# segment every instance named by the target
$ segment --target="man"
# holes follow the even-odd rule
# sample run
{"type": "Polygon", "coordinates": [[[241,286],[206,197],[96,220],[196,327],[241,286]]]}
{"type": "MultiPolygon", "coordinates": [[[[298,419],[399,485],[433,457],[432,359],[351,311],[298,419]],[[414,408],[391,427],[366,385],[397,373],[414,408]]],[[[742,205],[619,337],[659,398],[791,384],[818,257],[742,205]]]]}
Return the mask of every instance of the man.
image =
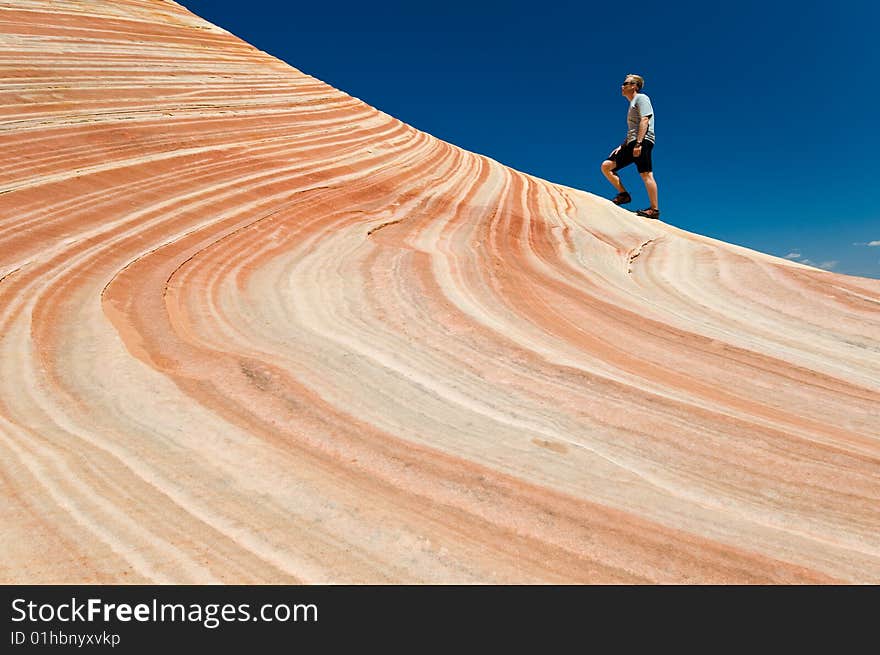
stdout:
{"type": "Polygon", "coordinates": [[[612,152],[602,165],[602,172],[611,183],[619,192],[612,201],[619,206],[631,202],[631,198],[616,172],[632,163],[635,163],[645,185],[651,204],[650,208],[636,211],[639,216],[659,220],[658,195],[657,185],[652,173],[652,152],[655,140],[654,129],[654,113],[649,97],[641,92],[645,80],[640,75],[628,74],[621,86],[621,94],[629,100],[629,109],[627,118],[628,128],[626,140],[612,152]]]}

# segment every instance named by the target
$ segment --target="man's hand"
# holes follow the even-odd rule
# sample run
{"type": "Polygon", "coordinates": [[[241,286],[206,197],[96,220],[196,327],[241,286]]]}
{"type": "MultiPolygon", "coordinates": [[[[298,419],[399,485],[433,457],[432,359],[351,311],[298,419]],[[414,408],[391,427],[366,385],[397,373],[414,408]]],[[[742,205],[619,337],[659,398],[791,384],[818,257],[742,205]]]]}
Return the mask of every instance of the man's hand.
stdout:
{"type": "Polygon", "coordinates": [[[637,145],[633,148],[633,153],[634,157],[639,157],[641,153],[642,147],[637,145]]]}

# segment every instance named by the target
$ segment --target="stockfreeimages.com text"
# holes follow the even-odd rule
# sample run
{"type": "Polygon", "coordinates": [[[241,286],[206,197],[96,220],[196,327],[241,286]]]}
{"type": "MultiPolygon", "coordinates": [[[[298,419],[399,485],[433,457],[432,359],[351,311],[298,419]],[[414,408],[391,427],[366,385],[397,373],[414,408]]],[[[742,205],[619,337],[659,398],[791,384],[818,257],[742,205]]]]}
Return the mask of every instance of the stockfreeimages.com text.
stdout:
{"type": "Polygon", "coordinates": [[[225,622],[318,622],[318,607],[313,604],[263,604],[254,613],[249,603],[237,604],[160,603],[154,598],[151,603],[140,603],[133,605],[126,603],[105,603],[99,598],[90,598],[84,601],[73,598],[68,602],[40,604],[20,598],[12,601],[13,622],[90,622],[102,621],[106,623],[115,621],[124,622],[182,622],[201,623],[205,628],[213,629],[225,622]]]}

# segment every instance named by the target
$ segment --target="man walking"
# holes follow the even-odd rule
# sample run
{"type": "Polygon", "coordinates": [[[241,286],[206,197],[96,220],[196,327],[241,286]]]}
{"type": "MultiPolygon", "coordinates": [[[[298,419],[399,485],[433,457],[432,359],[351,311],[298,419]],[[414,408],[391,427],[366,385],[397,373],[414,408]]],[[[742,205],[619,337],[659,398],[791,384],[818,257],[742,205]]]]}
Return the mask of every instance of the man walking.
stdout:
{"type": "Polygon", "coordinates": [[[649,97],[641,92],[645,80],[640,75],[628,74],[621,86],[621,94],[629,100],[629,109],[627,117],[628,128],[626,140],[612,152],[602,164],[602,173],[620,193],[611,201],[620,206],[632,201],[616,172],[632,163],[635,163],[645,185],[651,204],[650,208],[636,211],[638,215],[653,219],[659,219],[658,196],[657,185],[652,173],[652,152],[655,140],[654,129],[654,113],[649,97]]]}

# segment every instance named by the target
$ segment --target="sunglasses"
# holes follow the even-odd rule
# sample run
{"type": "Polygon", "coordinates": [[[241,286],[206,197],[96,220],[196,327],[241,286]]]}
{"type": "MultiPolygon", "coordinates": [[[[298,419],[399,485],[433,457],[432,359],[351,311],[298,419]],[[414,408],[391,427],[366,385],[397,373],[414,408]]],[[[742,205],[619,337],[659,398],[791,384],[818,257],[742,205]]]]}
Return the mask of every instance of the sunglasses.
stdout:
{"type": "Polygon", "coordinates": [[[621,84],[622,86],[633,85],[637,85],[637,83],[635,82],[630,81],[626,81],[621,84]]]}

